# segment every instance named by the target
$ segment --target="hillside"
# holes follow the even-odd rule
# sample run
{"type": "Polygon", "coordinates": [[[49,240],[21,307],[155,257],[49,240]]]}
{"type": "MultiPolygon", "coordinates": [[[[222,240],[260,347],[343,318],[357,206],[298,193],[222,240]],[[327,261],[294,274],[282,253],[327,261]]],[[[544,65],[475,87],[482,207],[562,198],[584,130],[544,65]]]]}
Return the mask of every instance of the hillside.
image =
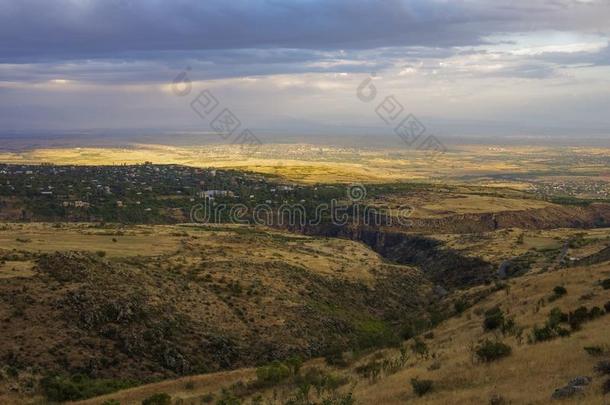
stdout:
{"type": "Polygon", "coordinates": [[[137,404],[154,393],[165,392],[184,403],[216,402],[238,397],[245,404],[259,395],[277,404],[287,403],[306,387],[309,401],[328,399],[345,400],[350,392],[357,403],[402,403],[406,400],[428,403],[484,403],[495,394],[515,403],[546,403],[553,391],[577,376],[595,376],[582,401],[602,404],[601,379],[593,373],[594,364],[608,357],[610,328],[607,315],[609,295],[600,282],[610,277],[610,263],[603,261],[610,234],[610,229],[501,230],[474,235],[442,234],[432,236],[359,234],[362,243],[347,239],[300,235],[262,227],[182,225],[172,226],[127,226],[86,224],[33,224],[4,224],[0,230],[3,249],[0,264],[1,357],[4,364],[0,386],[2,403],[25,403],[46,397],[55,400],[80,399],[135,386],[139,386],[85,402],[98,405],[113,397],[123,404],[137,404]],[[496,362],[483,363],[473,353],[484,339],[500,340],[512,347],[511,355],[496,362]],[[489,274],[497,281],[463,284],[464,275],[484,271],[469,269],[468,265],[499,266],[508,274],[489,274]],[[413,395],[410,378],[433,380],[431,393],[420,398],[413,395]],[[498,305],[501,321],[493,331],[483,330],[485,314],[498,305]],[[390,258],[417,261],[418,268],[389,262],[369,247],[390,258]],[[298,358],[307,360],[296,376],[285,375],[285,370],[297,370],[298,358]],[[572,326],[562,317],[574,315],[581,320],[572,326]],[[552,326],[542,328],[555,307],[552,326]],[[275,375],[270,381],[260,375],[262,369],[275,375]],[[432,282],[443,279],[447,290],[432,282]]]}
{"type": "MultiPolygon", "coordinates": [[[[420,404],[502,404],[515,403],[544,404],[552,402],[553,393],[578,377],[591,377],[591,383],[584,386],[572,397],[559,403],[606,404],[608,396],[602,396],[602,384],[609,379],[593,369],[610,358],[610,315],[593,316],[572,327],[561,322],[561,329],[572,330],[567,337],[550,336],[546,341],[533,342],[533,329],[548,323],[550,312],[557,308],[564,313],[576,312],[578,307],[609,309],[610,294],[599,283],[610,276],[610,262],[590,267],[575,267],[531,274],[511,280],[491,294],[479,294],[488,287],[480,287],[458,292],[449,298],[463,310],[416,340],[403,341],[400,348],[369,352],[349,361],[346,367],[331,367],[320,359],[306,363],[300,374],[325,373],[342,382],[336,390],[322,391],[322,397],[345,398],[351,391],[356,404],[402,404],[406,402],[420,404]],[[485,339],[504,342],[513,350],[508,356],[487,363],[477,358],[475,351],[485,339]],[[513,320],[515,325],[505,332],[483,330],[485,312],[498,306],[507,320],[513,320]],[[409,381],[414,378],[433,381],[431,391],[420,397],[415,394],[409,381]],[[567,293],[557,297],[553,290],[558,286],[564,287],[567,293]],[[484,297],[475,303],[469,300],[476,296],[484,297]]],[[[109,399],[116,399],[122,404],[136,404],[153,393],[164,392],[170,394],[178,403],[196,404],[231,398],[230,391],[243,396],[243,403],[286,403],[303,404],[312,402],[287,402],[298,398],[299,387],[288,379],[270,388],[257,389],[256,369],[242,369],[234,372],[188,377],[132,389],[81,403],[86,404],[100,404],[109,399]],[[255,402],[256,395],[262,395],[266,402],[255,402]]],[[[308,395],[310,401],[318,401],[314,383],[308,395]]]]}
{"type": "MultiPolygon", "coordinates": [[[[151,226],[124,227],[83,224],[6,224],[0,231],[0,237],[5,243],[0,258],[0,318],[2,322],[0,357],[4,360],[2,399],[31,397],[39,392],[38,379],[48,376],[69,379],[82,375],[121,387],[185,375],[211,372],[260,364],[297,355],[303,358],[315,357],[347,347],[362,349],[398,342],[401,328],[411,319],[429,319],[430,303],[435,300],[432,286],[419,270],[405,266],[388,264],[364,245],[347,240],[310,237],[251,227],[151,226]]],[[[67,394],[56,398],[74,398],[67,394]]]]}

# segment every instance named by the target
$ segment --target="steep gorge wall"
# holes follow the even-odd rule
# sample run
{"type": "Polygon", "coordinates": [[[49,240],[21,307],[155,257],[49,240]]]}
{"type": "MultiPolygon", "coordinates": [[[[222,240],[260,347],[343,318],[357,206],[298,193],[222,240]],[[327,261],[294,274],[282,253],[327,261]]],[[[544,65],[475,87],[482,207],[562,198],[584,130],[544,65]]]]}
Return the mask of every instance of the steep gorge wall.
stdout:
{"type": "Polygon", "coordinates": [[[409,226],[400,226],[386,227],[357,225],[343,226],[334,225],[329,223],[292,230],[315,236],[342,237],[363,242],[388,260],[401,264],[418,266],[434,282],[447,287],[460,287],[478,284],[490,280],[493,276],[495,266],[483,260],[466,256],[445,246],[437,240],[427,237],[426,234],[441,233],[472,233],[489,232],[506,228],[537,229],[610,227],[610,204],[592,204],[588,206],[562,206],[556,205],[545,208],[519,211],[507,211],[496,213],[455,215],[443,218],[420,219],[414,218],[409,226]]]}
{"type": "Polygon", "coordinates": [[[387,231],[379,228],[358,226],[336,226],[328,224],[328,225],[304,228],[303,232],[310,235],[333,237],[342,237],[362,242],[388,260],[400,264],[418,266],[431,281],[449,288],[479,284],[491,279],[493,272],[493,265],[477,258],[468,257],[444,246],[441,242],[421,235],[417,235],[400,232],[387,231]]]}
{"type": "Polygon", "coordinates": [[[464,214],[448,216],[443,218],[428,218],[424,219],[412,218],[412,225],[402,228],[408,232],[431,233],[469,233],[486,232],[509,228],[535,229],[572,228],[585,228],[610,227],[610,204],[592,204],[588,206],[562,206],[556,205],[544,208],[519,211],[507,211],[496,213],[472,214],[464,214]]]}

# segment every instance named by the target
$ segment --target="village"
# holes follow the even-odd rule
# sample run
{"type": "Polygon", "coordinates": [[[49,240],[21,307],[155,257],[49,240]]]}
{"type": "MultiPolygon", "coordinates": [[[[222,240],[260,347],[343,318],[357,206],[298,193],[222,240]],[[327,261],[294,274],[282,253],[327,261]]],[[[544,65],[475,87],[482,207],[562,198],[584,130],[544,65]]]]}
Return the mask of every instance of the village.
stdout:
{"type": "Polygon", "coordinates": [[[260,175],[224,170],[194,168],[175,165],[155,165],[147,163],[142,165],[104,166],[0,165],[0,217],[5,219],[24,220],[61,219],[75,221],[115,221],[131,223],[138,222],[173,222],[184,219],[192,205],[203,200],[217,202],[279,205],[286,202],[305,201],[305,196],[311,194],[311,189],[290,184],[275,183],[260,175]]]}

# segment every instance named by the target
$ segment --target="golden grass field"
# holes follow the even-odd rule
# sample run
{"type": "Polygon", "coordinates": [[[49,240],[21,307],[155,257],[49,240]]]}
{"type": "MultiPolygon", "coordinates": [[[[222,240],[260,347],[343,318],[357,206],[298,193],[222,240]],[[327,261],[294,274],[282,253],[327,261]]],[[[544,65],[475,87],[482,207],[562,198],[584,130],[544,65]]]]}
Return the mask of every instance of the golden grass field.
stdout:
{"type": "MultiPolygon", "coordinates": [[[[544,253],[546,251],[561,251],[565,244],[577,237],[583,237],[589,241],[585,246],[567,248],[567,258],[580,259],[590,255],[610,245],[610,229],[606,228],[581,230],[575,229],[528,230],[515,228],[483,233],[474,236],[451,234],[434,234],[433,238],[443,241],[447,246],[470,255],[476,256],[489,261],[496,262],[506,260],[532,252],[544,253]]],[[[542,265],[548,265],[548,261],[542,265]]]]}
{"type": "Polygon", "coordinates": [[[470,190],[471,193],[458,191],[450,192],[414,192],[403,195],[389,195],[372,201],[371,205],[382,203],[390,207],[398,207],[406,205],[412,208],[410,216],[414,218],[441,218],[464,214],[480,214],[531,210],[552,207],[554,204],[539,200],[513,197],[509,194],[503,197],[477,194],[477,190],[470,190]]]}
{"type": "MultiPolygon", "coordinates": [[[[585,173],[589,176],[594,172],[607,177],[607,167],[596,158],[610,156],[610,150],[597,148],[562,148],[516,147],[493,148],[486,146],[452,146],[448,152],[440,155],[431,155],[422,151],[408,150],[365,150],[325,147],[303,144],[266,144],[254,152],[232,145],[222,145],[198,147],[185,147],[137,144],[127,148],[99,148],[93,147],[36,149],[20,152],[0,152],[0,162],[18,164],[49,163],[71,165],[95,165],[138,164],[148,161],[160,164],[180,164],[198,167],[234,168],[279,176],[294,182],[311,183],[321,182],[325,183],[411,181],[445,181],[463,176],[483,177],[494,174],[523,173],[560,169],[565,175],[585,173]]],[[[525,190],[529,187],[528,183],[518,181],[483,179],[481,184],[525,190]]]]}
{"type": "MultiPolygon", "coordinates": [[[[141,225],[109,229],[96,227],[89,224],[67,224],[30,223],[26,224],[3,224],[0,228],[0,251],[14,250],[37,253],[49,253],[57,251],[82,251],[94,253],[101,252],[110,258],[119,257],[153,256],[172,255],[181,249],[205,252],[208,260],[223,262],[266,262],[277,260],[326,276],[338,277],[366,283],[373,281],[371,271],[382,265],[387,266],[379,256],[362,244],[349,240],[334,238],[320,238],[289,234],[262,227],[252,227],[244,228],[237,225],[200,226],[196,225],[172,226],[157,225],[153,226],[141,225]]],[[[0,278],[19,277],[30,274],[33,263],[28,261],[8,262],[0,266],[0,278]]]]}

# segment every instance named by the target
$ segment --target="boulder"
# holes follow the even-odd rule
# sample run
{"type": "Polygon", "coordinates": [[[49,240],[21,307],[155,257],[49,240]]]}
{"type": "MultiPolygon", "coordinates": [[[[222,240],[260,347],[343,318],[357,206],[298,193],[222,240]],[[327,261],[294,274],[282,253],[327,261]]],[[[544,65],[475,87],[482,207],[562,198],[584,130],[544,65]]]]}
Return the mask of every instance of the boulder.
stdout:
{"type": "Polygon", "coordinates": [[[581,386],[573,386],[569,385],[564,387],[556,389],[552,395],[552,399],[558,400],[571,398],[575,396],[575,395],[579,395],[583,394],[584,388],[581,386]]]}
{"type": "Polygon", "coordinates": [[[433,288],[433,292],[437,297],[442,298],[446,297],[449,294],[447,290],[441,286],[439,285],[435,285],[433,288]]]}
{"type": "Polygon", "coordinates": [[[590,384],[589,383],[593,380],[589,377],[585,376],[578,376],[571,380],[568,384],[568,386],[579,387],[585,386],[590,384]]]}

